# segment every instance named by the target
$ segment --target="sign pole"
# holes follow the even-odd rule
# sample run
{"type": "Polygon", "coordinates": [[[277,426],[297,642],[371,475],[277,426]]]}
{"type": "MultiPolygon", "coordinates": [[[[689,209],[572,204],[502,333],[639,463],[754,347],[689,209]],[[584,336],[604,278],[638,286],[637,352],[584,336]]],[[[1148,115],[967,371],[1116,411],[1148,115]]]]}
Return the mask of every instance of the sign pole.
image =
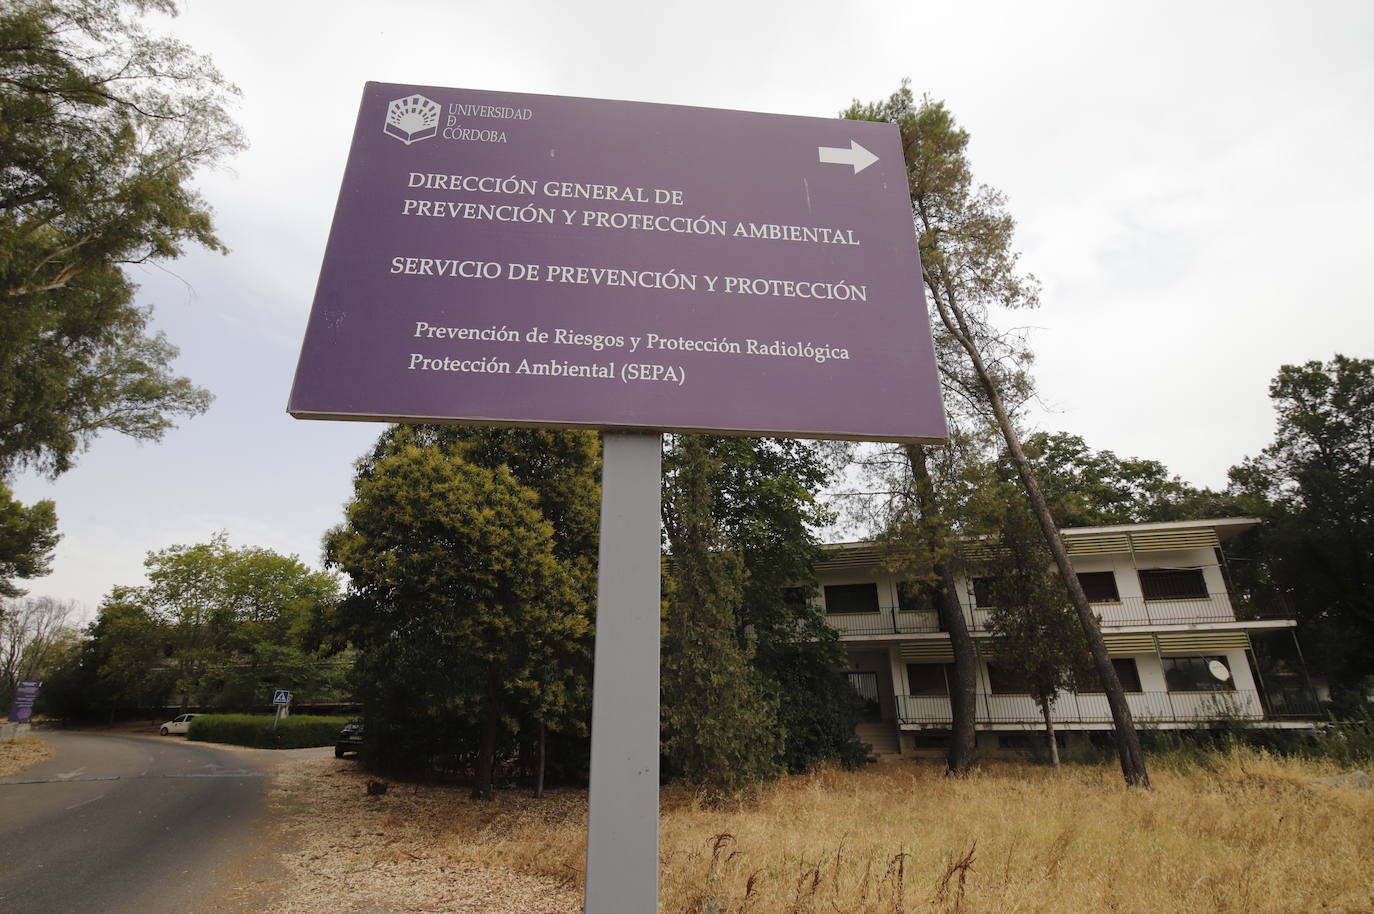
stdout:
{"type": "Polygon", "coordinates": [[[660,434],[607,432],[603,434],[603,460],[597,616],[594,653],[588,838],[584,905],[586,914],[649,914],[658,910],[658,868],[661,438],[660,434]]]}

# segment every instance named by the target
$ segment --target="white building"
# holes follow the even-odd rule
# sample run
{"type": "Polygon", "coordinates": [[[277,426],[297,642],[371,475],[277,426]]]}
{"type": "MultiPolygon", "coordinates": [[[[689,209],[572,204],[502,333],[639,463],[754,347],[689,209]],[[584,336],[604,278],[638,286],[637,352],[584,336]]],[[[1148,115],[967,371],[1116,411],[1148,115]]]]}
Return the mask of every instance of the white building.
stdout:
{"type": "MultiPolygon", "coordinates": [[[[1101,622],[1103,634],[1138,727],[1168,729],[1207,727],[1219,720],[1240,720],[1257,727],[1302,727],[1316,709],[1308,683],[1294,684],[1300,665],[1283,681],[1265,682],[1253,655],[1252,638],[1281,636],[1291,645],[1292,619],[1261,618],[1253,608],[1235,604],[1220,543],[1259,525],[1255,519],[1225,519],[1070,529],[1061,531],[1076,572],[1101,622]]],[[[848,656],[851,685],[865,698],[869,717],[858,733],[876,754],[943,751],[948,744],[953,652],[935,611],[913,589],[883,567],[880,552],[870,543],[833,544],[817,570],[827,621],[839,631],[848,656]]],[[[978,652],[976,718],[980,750],[1016,749],[1043,744],[1043,719],[1036,701],[998,670],[987,627],[989,609],[981,604],[976,549],[958,578],[958,597],[978,652]]],[[[1086,691],[1061,693],[1053,707],[1055,726],[1067,742],[1112,727],[1105,695],[1086,691]]]]}

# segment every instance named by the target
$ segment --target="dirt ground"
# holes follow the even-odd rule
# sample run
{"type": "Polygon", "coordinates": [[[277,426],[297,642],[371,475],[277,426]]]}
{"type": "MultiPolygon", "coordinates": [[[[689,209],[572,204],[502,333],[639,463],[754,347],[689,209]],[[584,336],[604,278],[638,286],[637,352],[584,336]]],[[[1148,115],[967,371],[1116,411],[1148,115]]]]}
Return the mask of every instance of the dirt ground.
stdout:
{"type": "MultiPolygon", "coordinates": [[[[1028,764],[989,763],[972,779],[946,779],[938,766],[901,763],[782,779],[723,807],[671,787],[661,799],[662,910],[677,912],[863,912],[877,914],[931,910],[969,914],[1073,910],[1117,910],[1177,914],[1204,909],[1224,914],[1309,910],[1374,912],[1374,889],[1366,849],[1374,845],[1374,794],[1334,765],[1239,751],[1196,762],[1156,760],[1153,792],[1126,791],[1114,766],[1072,766],[1060,772],[1028,764]]],[[[369,775],[352,759],[338,760],[327,748],[278,751],[242,749],[274,774],[255,843],[221,870],[221,890],[206,899],[198,914],[413,914],[580,914],[587,809],[585,791],[555,790],[538,802],[524,790],[500,791],[491,803],[473,802],[461,787],[386,783],[384,793],[369,793],[369,775]]]]}
{"type": "MultiPolygon", "coordinates": [[[[251,867],[239,878],[240,894],[223,898],[215,911],[232,911],[231,904],[266,903],[275,914],[409,914],[413,912],[447,912],[451,914],[574,914],[582,909],[581,889],[573,883],[517,873],[465,857],[464,852],[440,839],[455,823],[479,808],[485,818],[493,808],[488,804],[472,804],[461,790],[391,784],[383,795],[368,795],[368,778],[354,760],[337,760],[332,757],[291,759],[278,766],[268,812],[271,824],[266,850],[278,872],[267,866],[251,867]]],[[[586,819],[585,795],[570,793],[541,800],[541,815],[586,819]]],[[[497,806],[523,807],[532,801],[506,795],[495,800],[497,806]]]]}
{"type": "MultiPolygon", "coordinates": [[[[1116,910],[1177,914],[1204,909],[1222,914],[1374,911],[1374,889],[1366,849],[1374,845],[1374,794],[1354,786],[1325,784],[1336,767],[1247,751],[1214,757],[1208,765],[1157,763],[1153,792],[1127,791],[1114,765],[1075,766],[1060,772],[1036,765],[989,763],[970,779],[948,779],[938,765],[896,763],[782,779],[723,806],[671,787],[661,797],[661,905],[664,912],[895,914],[925,910],[966,914],[1116,910]]],[[[243,869],[239,895],[212,911],[369,914],[580,914],[587,807],[585,791],[556,790],[537,802],[524,790],[500,791],[491,803],[473,802],[460,787],[388,783],[385,794],[369,795],[367,776],[356,762],[325,757],[286,759],[276,769],[259,869],[243,869]]]]}
{"type": "Polygon", "coordinates": [[[39,737],[30,736],[13,739],[0,740],[0,778],[11,777],[45,761],[53,756],[53,749],[39,737]]]}

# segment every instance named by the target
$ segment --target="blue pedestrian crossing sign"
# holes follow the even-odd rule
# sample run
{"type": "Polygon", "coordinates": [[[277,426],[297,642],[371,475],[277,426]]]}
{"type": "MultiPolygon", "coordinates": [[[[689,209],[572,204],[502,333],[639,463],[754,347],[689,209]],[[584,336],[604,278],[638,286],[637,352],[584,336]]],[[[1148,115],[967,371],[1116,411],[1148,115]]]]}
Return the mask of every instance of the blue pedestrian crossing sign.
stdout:
{"type": "Polygon", "coordinates": [[[291,693],[287,690],[275,690],[272,703],[275,705],[287,705],[290,703],[291,693]]]}

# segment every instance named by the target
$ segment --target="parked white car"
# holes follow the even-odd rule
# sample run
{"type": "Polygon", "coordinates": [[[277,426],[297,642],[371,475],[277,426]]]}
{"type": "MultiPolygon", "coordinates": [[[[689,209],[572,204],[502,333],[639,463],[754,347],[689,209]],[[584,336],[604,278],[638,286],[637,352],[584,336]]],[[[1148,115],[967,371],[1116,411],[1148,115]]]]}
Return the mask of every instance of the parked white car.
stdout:
{"type": "Polygon", "coordinates": [[[160,726],[159,731],[161,735],[166,736],[170,734],[186,734],[191,720],[199,715],[195,713],[188,713],[179,716],[170,721],[164,723],[160,726]]]}

